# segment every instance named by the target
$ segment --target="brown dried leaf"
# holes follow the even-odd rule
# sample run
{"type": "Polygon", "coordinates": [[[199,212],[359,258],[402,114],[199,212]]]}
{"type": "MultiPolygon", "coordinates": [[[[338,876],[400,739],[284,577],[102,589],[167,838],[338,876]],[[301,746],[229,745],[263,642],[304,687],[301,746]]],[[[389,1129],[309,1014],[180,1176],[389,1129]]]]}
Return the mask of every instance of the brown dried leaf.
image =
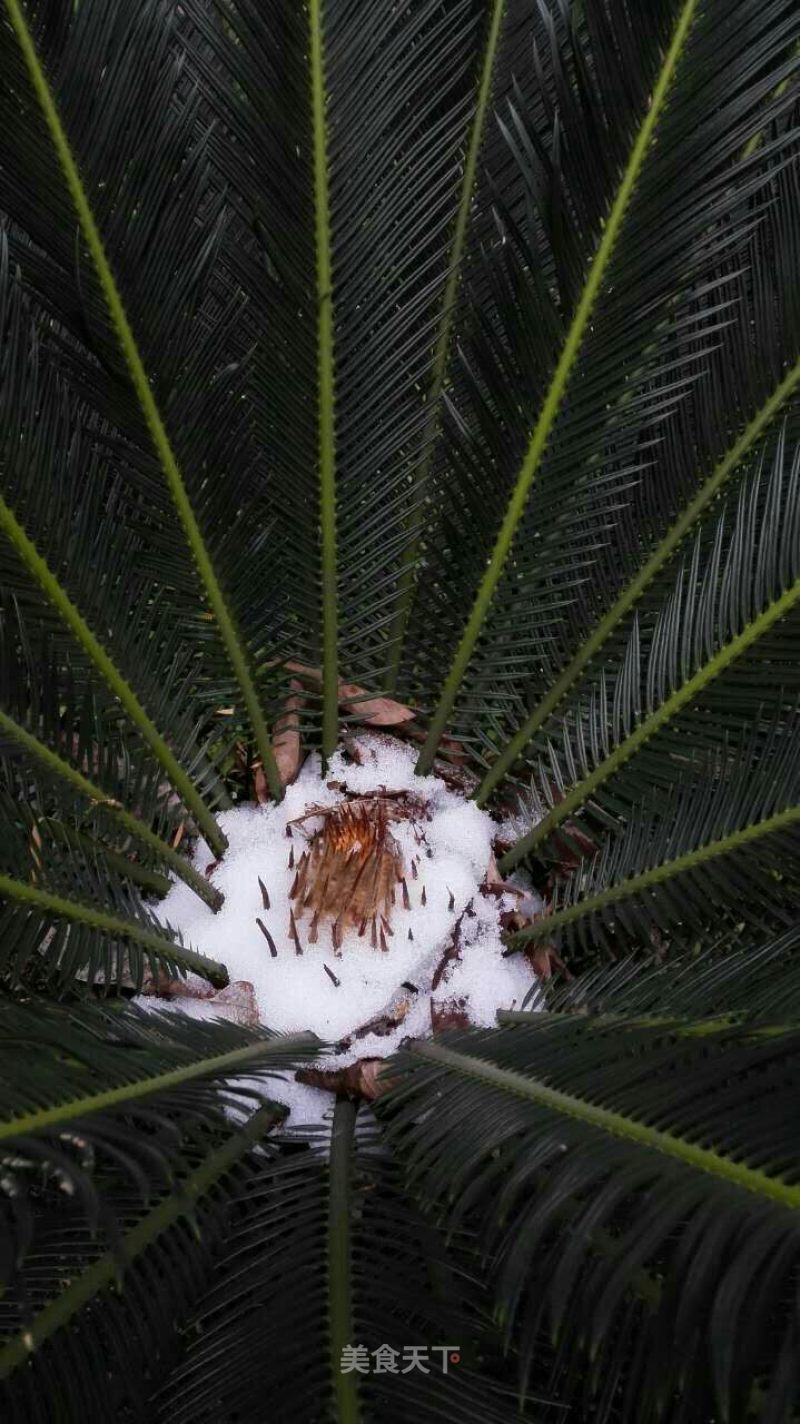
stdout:
{"type": "Polygon", "coordinates": [[[281,783],[284,787],[294,781],[302,763],[302,750],[299,726],[299,712],[304,704],[302,684],[293,678],[290,684],[291,694],[286,700],[283,714],[275,721],[272,738],[273,751],[281,783]]]}
{"type": "Polygon", "coordinates": [[[340,1095],[349,1095],[371,1101],[387,1091],[392,1085],[392,1081],[378,1078],[386,1060],[376,1058],[359,1060],[349,1066],[334,1070],[311,1068],[298,1070],[295,1076],[299,1082],[340,1095]]]}
{"type": "Polygon", "coordinates": [[[376,1016],[362,1024],[350,1034],[347,1043],[365,1037],[372,1033],[378,1036],[388,1036],[405,1020],[410,1007],[410,1000],[402,999],[390,1010],[376,1016]]]}
{"type": "Polygon", "coordinates": [[[339,700],[341,705],[354,714],[366,725],[383,727],[400,725],[413,719],[414,713],[410,708],[392,699],[384,697],[369,697],[364,690],[356,685],[339,682],[339,700]]]}
{"type": "MultiPolygon", "coordinates": [[[[410,708],[392,699],[379,696],[373,697],[363,688],[357,685],[339,681],[339,703],[366,725],[375,726],[398,726],[413,719],[414,713],[410,708]]],[[[292,661],[284,665],[291,671],[295,672],[301,677],[316,684],[321,683],[322,675],[320,670],[292,661]]]]}
{"type": "Polygon", "coordinates": [[[550,979],[555,971],[562,973],[567,980],[571,980],[573,976],[560,957],[553,946],[540,944],[526,946],[522,952],[528,961],[536,976],[541,979],[550,979]]]}
{"type": "Polygon", "coordinates": [[[499,896],[505,894],[510,894],[522,899],[526,893],[521,888],[503,880],[500,875],[494,851],[492,852],[482,888],[487,893],[499,896]]]}
{"type": "Polygon", "coordinates": [[[467,1002],[464,997],[444,1000],[437,1002],[431,999],[430,1007],[432,1032],[436,1033],[450,1029],[470,1027],[471,1022],[467,1010],[467,1002]]]}
{"type": "Polygon", "coordinates": [[[258,1026],[259,1017],[253,984],[248,981],[234,981],[221,990],[215,991],[212,986],[194,974],[188,975],[186,979],[174,979],[163,973],[154,976],[146,970],[141,991],[143,995],[169,999],[180,999],[206,1002],[211,1013],[243,1026],[258,1026]]]}
{"type": "Polygon", "coordinates": [[[182,998],[204,1000],[214,998],[216,991],[208,982],[193,974],[188,975],[185,979],[173,978],[161,971],[154,976],[149,968],[145,968],[141,990],[142,995],[169,998],[182,998]]]}
{"type": "Polygon", "coordinates": [[[515,932],[525,928],[530,922],[517,909],[501,912],[499,918],[501,926],[504,932],[515,932]]]}
{"type": "Polygon", "coordinates": [[[220,1015],[241,1026],[254,1027],[259,1024],[259,1015],[252,982],[247,981],[234,981],[214,995],[211,1007],[216,1013],[219,1008],[220,1015]]]}

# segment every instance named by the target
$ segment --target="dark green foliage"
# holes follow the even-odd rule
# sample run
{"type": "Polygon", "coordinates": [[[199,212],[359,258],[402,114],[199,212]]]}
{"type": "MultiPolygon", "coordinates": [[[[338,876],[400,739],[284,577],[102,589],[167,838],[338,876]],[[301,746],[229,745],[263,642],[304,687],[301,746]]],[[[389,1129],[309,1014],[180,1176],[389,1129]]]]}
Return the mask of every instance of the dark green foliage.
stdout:
{"type": "Polygon", "coordinates": [[[797,947],[800,270],[797,4],[786,0],[231,0],[3,1],[0,5],[0,1060],[4,1419],[383,1420],[551,1419],[782,1424],[797,1416],[797,947]],[[555,943],[578,977],[534,1015],[505,1013],[498,1030],[408,1046],[370,1129],[340,1100],[332,1139],[292,1134],[269,1099],[270,1076],[314,1049],[306,1040],[135,1012],[122,1001],[145,972],[227,974],[156,923],[149,902],[176,873],[214,902],[183,852],[194,832],[225,853],[217,817],[262,771],[273,796],[282,789],[270,741],[296,662],[312,667],[301,716],[304,747],[329,752],[359,706],[339,707],[339,679],[411,704],[422,770],[461,747],[480,804],[517,825],[500,870],[525,862],[552,912],[508,944],[555,943]],[[341,1375],[342,1344],[447,1344],[462,1344],[459,1375],[341,1375]],[[230,1086],[246,1064],[247,1100],[230,1086]]]}
{"type": "Polygon", "coordinates": [[[762,1416],[779,1424],[797,1398],[796,1296],[800,1251],[796,1116],[798,1029],[795,1019],[758,1032],[747,1024],[633,1021],[614,1015],[581,1019],[538,1013],[527,1024],[417,1045],[398,1059],[399,1084],[386,1103],[390,1136],[407,1168],[414,1192],[451,1226],[479,1221],[479,1246],[490,1262],[502,1321],[531,1367],[545,1327],[558,1345],[557,1373],[563,1370],[570,1394],[578,1382],[582,1350],[592,1359],[583,1397],[590,1418],[613,1419],[612,1388],[624,1361],[625,1383],[621,1418],[691,1420],[721,1411],[722,1417],[746,1419],[755,1382],[769,1381],[762,1416]]]}

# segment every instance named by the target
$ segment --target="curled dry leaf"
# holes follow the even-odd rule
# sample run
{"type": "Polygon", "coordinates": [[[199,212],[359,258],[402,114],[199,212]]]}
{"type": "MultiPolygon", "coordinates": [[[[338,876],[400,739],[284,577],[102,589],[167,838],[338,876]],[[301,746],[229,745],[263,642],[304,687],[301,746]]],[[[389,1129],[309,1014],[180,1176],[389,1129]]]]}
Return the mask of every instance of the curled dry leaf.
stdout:
{"type": "Polygon", "coordinates": [[[557,832],[550,838],[549,853],[553,862],[550,874],[550,881],[563,878],[580,867],[583,862],[591,860],[597,855],[598,844],[579,826],[573,821],[566,821],[562,829],[562,833],[557,832]]]}
{"type": "Polygon", "coordinates": [[[384,697],[371,697],[361,688],[353,684],[339,683],[339,703],[348,711],[352,712],[365,725],[381,727],[401,725],[413,719],[414,713],[410,708],[392,699],[384,697]]]}
{"type": "Polygon", "coordinates": [[[523,953],[536,976],[541,979],[550,979],[556,971],[562,974],[566,980],[570,980],[574,977],[564,963],[552,945],[537,945],[524,948],[523,953]]]}
{"type": "MultiPolygon", "coordinates": [[[[273,751],[281,784],[285,786],[293,782],[299,771],[302,761],[301,739],[299,728],[299,714],[304,702],[302,695],[303,687],[299,681],[292,679],[290,683],[290,695],[287,697],[282,715],[275,721],[272,738],[273,751]]],[[[268,799],[266,779],[261,768],[261,778],[265,793],[263,800],[268,799]]],[[[256,789],[258,800],[262,800],[257,781],[256,789]]]]}
{"type": "MultiPolygon", "coordinates": [[[[373,696],[365,689],[357,685],[339,681],[339,704],[352,713],[365,725],[376,726],[399,726],[412,720],[414,716],[412,709],[392,699],[380,696],[373,696]]],[[[292,661],[284,665],[307,682],[320,684],[322,679],[321,670],[292,661]]]]}
{"type": "Polygon", "coordinates": [[[505,894],[516,896],[518,900],[524,899],[526,893],[522,888],[505,881],[500,876],[495,855],[492,851],[484,882],[482,887],[485,893],[489,893],[498,896],[505,894]]]}
{"type": "Polygon", "coordinates": [[[259,1023],[259,1014],[253,984],[248,981],[234,981],[214,995],[209,1007],[212,1012],[241,1026],[256,1027],[259,1023]]]}
{"type": "Polygon", "coordinates": [[[243,1026],[258,1026],[259,1017],[253,984],[248,981],[234,981],[221,990],[215,991],[212,986],[198,976],[190,973],[185,979],[173,978],[163,973],[154,975],[146,969],[141,994],[169,1000],[202,1001],[207,1007],[209,1017],[218,1016],[243,1026]]]}
{"type": "Polygon", "coordinates": [[[194,974],[189,974],[184,978],[174,978],[163,972],[154,975],[149,968],[145,968],[140,992],[144,995],[171,999],[178,998],[201,1000],[212,999],[217,991],[206,981],[194,974]]]}
{"type": "Polygon", "coordinates": [[[347,1095],[371,1101],[387,1091],[392,1086],[392,1082],[379,1076],[386,1060],[379,1058],[365,1058],[340,1069],[305,1068],[297,1071],[296,1076],[297,1081],[340,1095],[347,1095]]]}

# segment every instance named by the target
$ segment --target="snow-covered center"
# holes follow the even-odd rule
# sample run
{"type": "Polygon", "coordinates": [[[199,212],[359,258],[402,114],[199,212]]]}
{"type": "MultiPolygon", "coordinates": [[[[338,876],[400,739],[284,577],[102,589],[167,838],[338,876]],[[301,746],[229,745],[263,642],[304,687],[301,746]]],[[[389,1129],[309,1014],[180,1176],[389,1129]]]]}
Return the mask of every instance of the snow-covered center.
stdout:
{"type": "MultiPolygon", "coordinates": [[[[532,987],[532,970],[523,956],[503,957],[500,915],[516,906],[514,897],[487,886],[496,824],[471,801],[448,789],[440,778],[414,775],[414,749],[390,737],[364,735],[351,744],[359,764],[341,750],[333,756],[323,777],[318,756],[310,755],[280,804],[240,806],[218,817],[229,847],[218,865],[202,839],[195,848],[195,865],[224,893],[224,906],[215,914],[181,881],[176,881],[155,912],[192,947],[226,964],[231,982],[251,985],[259,1020],[282,1034],[308,1029],[332,1047],[331,1065],[343,1066],[358,1058],[387,1056],[404,1037],[424,1037],[443,1021],[493,1025],[498,1007],[520,1006],[532,987]],[[345,803],[368,808],[382,794],[395,870],[388,903],[376,905],[373,917],[323,914],[316,919],[297,887],[315,845],[319,854],[326,819],[345,803]]],[[[173,1007],[205,1018],[226,1013],[224,1000],[179,997],[173,1007]]],[[[342,852],[358,857],[359,841],[342,852]]]]}

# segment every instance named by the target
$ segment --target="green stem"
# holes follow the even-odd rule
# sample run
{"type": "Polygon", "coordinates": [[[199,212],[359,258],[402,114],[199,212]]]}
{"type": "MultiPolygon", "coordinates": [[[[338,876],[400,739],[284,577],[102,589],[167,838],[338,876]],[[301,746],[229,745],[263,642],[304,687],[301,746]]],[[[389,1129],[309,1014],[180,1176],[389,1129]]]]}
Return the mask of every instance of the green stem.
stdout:
{"type": "Polygon", "coordinates": [[[319,1043],[315,1035],[303,1032],[286,1038],[262,1038],[222,1053],[204,1057],[161,1073],[83,1096],[65,1103],[35,1109],[31,1112],[0,1122],[0,1141],[11,1140],[55,1127],[59,1130],[65,1124],[95,1113],[130,1104],[154,1094],[168,1091],[204,1077],[231,1077],[277,1055],[290,1059],[313,1054],[319,1043]]]}
{"type": "Polygon", "coordinates": [[[55,817],[42,817],[36,823],[39,830],[48,834],[55,843],[72,848],[76,847],[93,858],[100,857],[113,872],[138,884],[162,898],[169,892],[171,883],[169,878],[109,848],[101,841],[68,825],[55,817]]]}
{"type": "Polygon", "coordinates": [[[77,215],[79,225],[97,273],[117,339],[198,572],[242,694],[272,794],[280,800],[282,789],[265,720],[242,643],[229,611],[188,496],[187,490],[156,401],[85,189],[20,0],[4,1],[77,215]]]}
{"type": "MultiPolygon", "coordinates": [[[[740,156],[743,161],[749,158],[763,143],[766,130],[762,128],[754,132],[743,148],[740,156]]],[[[778,84],[769,96],[767,102],[770,106],[786,92],[790,85],[797,82],[797,72],[795,67],[794,77],[788,77],[778,84]]],[[[794,45],[792,53],[794,59],[800,54],[800,41],[794,45]]]]}
{"type": "Polygon", "coordinates": [[[574,812],[645,743],[746,651],[778,621],[789,613],[800,596],[800,578],[767,608],[680,687],[673,692],[661,706],[647,716],[622,742],[561,800],[539,824],[517,842],[499,861],[499,869],[504,873],[544,842],[558,826],[574,812]]]}
{"type": "Polygon", "coordinates": [[[0,710],[0,729],[5,732],[51,773],[68,784],[80,795],[99,806],[138,841],[149,848],[163,861],[214,910],[218,910],[223,902],[222,894],[182,856],[172,847],[167,844],[148,826],[80,772],[18,723],[8,714],[0,710]]]}
{"type": "Polygon", "coordinates": [[[593,309],[614,252],[623,221],[659,118],[667,100],[669,89],[700,0],[685,0],[653,92],[649,108],[634,143],[588,273],[558,361],[488,565],[482,579],[470,616],[457,650],[417,764],[417,774],[427,774],[431,766],[509,554],[534,479],[543,458],[585,336],[593,309]]]}
{"type": "Polygon", "coordinates": [[[484,778],[475,794],[476,802],[482,806],[542,726],[566,696],[582,673],[670,559],[683,539],[800,384],[800,360],[798,360],[777,386],[763,405],[715,467],[707,479],[644,564],[553,684],[546,695],[507,744],[484,778]]]}
{"type": "Polygon", "coordinates": [[[134,942],[147,949],[202,976],[217,988],[224,988],[229,982],[225,966],[194,951],[174,945],[167,937],[148,930],[134,921],[121,918],[93,907],[44,890],[0,873],[0,894],[16,902],[33,906],[47,914],[134,942]]]}
{"type": "Polygon", "coordinates": [[[338,1424],[360,1424],[361,1412],[356,1377],[353,1371],[343,1372],[341,1368],[342,1349],[354,1343],[350,1277],[351,1231],[352,1156],[355,1130],[356,1108],[352,1101],[340,1096],[335,1104],[330,1154],[330,1192],[328,1222],[328,1276],[329,1282],[331,1366],[338,1424]]]}
{"type": "Polygon", "coordinates": [[[403,643],[416,583],[416,565],[424,519],[417,497],[427,483],[433,455],[433,444],[441,415],[440,402],[447,373],[456,302],[466,248],[470,214],[476,181],[478,161],[491,99],[493,75],[505,11],[505,0],[493,0],[482,62],[478,72],[477,99],[464,164],[461,195],[454,225],[448,264],[448,275],[442,298],[442,313],[434,352],[431,381],[426,403],[429,410],[422,437],[423,454],[419,469],[414,473],[411,497],[416,506],[411,515],[411,541],[403,555],[399,584],[398,608],[389,635],[393,649],[388,691],[395,691],[402,661],[403,643]]]}
{"type": "Polygon", "coordinates": [[[97,639],[4,500],[0,495],[0,529],[4,531],[13,545],[21,561],[82,647],[148,745],[195,819],[215,853],[222,856],[227,843],[213,816],[128,683],[97,639]]]}
{"type": "Polygon", "coordinates": [[[800,821],[800,807],[791,807],[712,842],[631,877],[575,904],[556,911],[535,924],[510,935],[507,940],[510,946],[520,945],[533,939],[547,937],[553,930],[600,910],[609,905],[646,891],[654,886],[721,856],[735,852],[752,842],[785,829],[800,821]]]}
{"type": "Polygon", "coordinates": [[[261,1108],[200,1166],[179,1183],[176,1188],[121,1238],[116,1251],[107,1251],[69,1283],[56,1298],[49,1301],[22,1332],[9,1341],[0,1351],[0,1379],[5,1379],[29,1361],[30,1355],[62,1328],[70,1324],[79,1311],[119,1279],[121,1259],[128,1266],[161,1235],[183,1217],[191,1217],[199,1200],[257,1143],[282,1115],[281,1107],[273,1105],[261,1108]]]}
{"type": "MultiPolygon", "coordinates": [[[[735,1028],[749,1041],[797,1034],[795,1023],[765,1024],[747,1024],[745,1011],[736,1014],[731,1013],[695,1022],[688,1022],[679,1018],[650,1015],[634,1017],[624,1014],[605,1013],[591,1016],[591,1023],[599,1027],[606,1025],[625,1030],[652,1029],[682,1038],[707,1037],[726,1033],[735,1028]]],[[[497,1025],[502,1027],[526,1024],[541,1025],[541,1011],[509,1010],[500,1009],[496,1014],[497,1025]]],[[[576,1011],[559,1011],[546,1010],[548,1019],[565,1018],[576,1022],[576,1011]]]]}
{"type": "Polygon", "coordinates": [[[414,1056],[426,1059],[461,1076],[476,1079],[497,1090],[513,1094],[548,1110],[566,1115],[603,1132],[632,1141],[645,1150],[663,1153],[691,1168],[706,1172],[765,1199],[771,1200],[791,1209],[800,1209],[800,1184],[788,1183],[717,1152],[651,1126],[630,1116],[598,1106],[566,1092],[551,1087],[533,1077],[457,1051],[442,1044],[428,1041],[416,1041],[412,1049],[414,1056]]]}
{"type": "Polygon", "coordinates": [[[317,331],[319,395],[318,434],[321,558],[322,562],[323,703],[322,750],[324,763],[335,750],[338,738],[338,594],[337,567],[335,412],[333,284],[327,144],[326,99],[323,46],[322,0],[309,0],[309,6],[315,214],[317,331]]]}

